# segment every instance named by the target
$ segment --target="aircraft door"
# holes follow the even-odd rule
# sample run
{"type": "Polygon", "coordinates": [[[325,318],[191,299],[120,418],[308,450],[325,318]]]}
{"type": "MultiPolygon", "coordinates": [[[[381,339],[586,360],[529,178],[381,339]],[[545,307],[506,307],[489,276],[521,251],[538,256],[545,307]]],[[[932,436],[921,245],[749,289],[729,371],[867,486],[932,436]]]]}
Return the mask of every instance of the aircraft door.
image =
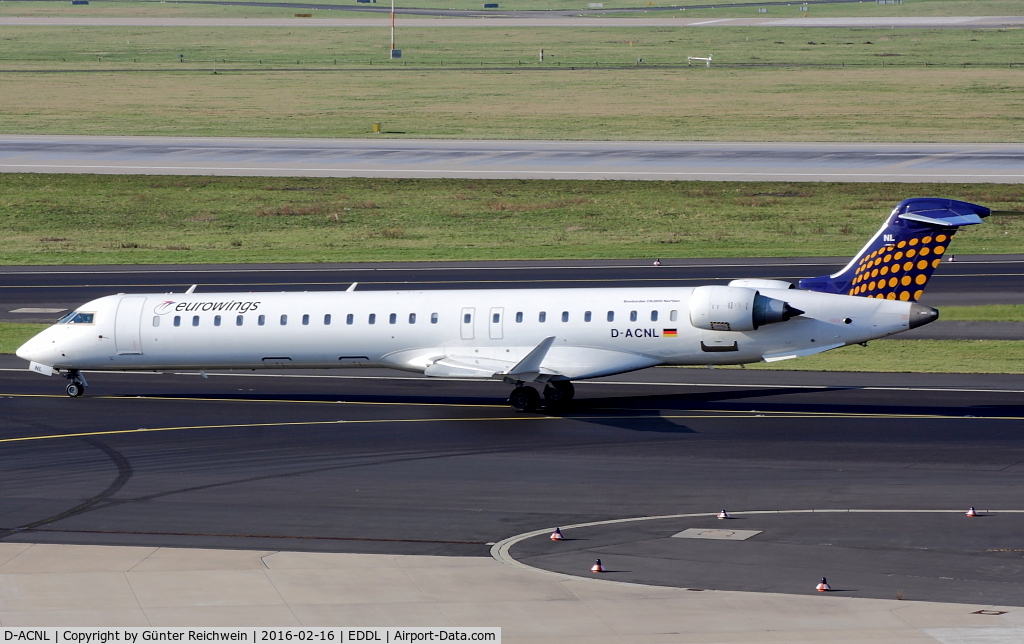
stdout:
{"type": "Polygon", "coordinates": [[[460,321],[461,333],[461,339],[466,340],[474,340],[474,326],[475,308],[462,308],[460,321]]]}
{"type": "Polygon", "coordinates": [[[119,355],[137,355],[142,354],[140,326],[143,308],[146,300],[145,296],[126,296],[121,299],[117,308],[115,320],[115,342],[116,350],[119,355]]]}
{"type": "Polygon", "coordinates": [[[503,339],[503,308],[490,308],[489,329],[489,335],[490,339],[503,339]]]}

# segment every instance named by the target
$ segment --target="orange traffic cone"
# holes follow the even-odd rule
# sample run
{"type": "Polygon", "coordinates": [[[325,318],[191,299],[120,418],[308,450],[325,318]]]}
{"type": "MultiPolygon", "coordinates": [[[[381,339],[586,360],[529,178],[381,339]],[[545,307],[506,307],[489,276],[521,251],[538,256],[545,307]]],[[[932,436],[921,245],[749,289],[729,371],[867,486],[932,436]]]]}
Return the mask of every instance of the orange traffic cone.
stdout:
{"type": "Polygon", "coordinates": [[[966,512],[965,516],[970,517],[975,517],[979,516],[974,507],[970,507],[968,511],[966,512]]]}
{"type": "Polygon", "coordinates": [[[725,510],[721,510],[717,515],[718,520],[719,519],[728,519],[730,518],[726,511],[725,510]]]}
{"type": "Polygon", "coordinates": [[[591,572],[598,573],[604,572],[605,570],[602,564],[600,559],[596,559],[595,563],[591,568],[591,572]]]}
{"type": "Polygon", "coordinates": [[[826,592],[832,590],[824,577],[823,576],[820,583],[816,587],[817,592],[826,592]]]}
{"type": "Polygon", "coordinates": [[[550,540],[554,541],[563,540],[564,538],[559,528],[556,527],[554,531],[550,536],[550,540]]]}

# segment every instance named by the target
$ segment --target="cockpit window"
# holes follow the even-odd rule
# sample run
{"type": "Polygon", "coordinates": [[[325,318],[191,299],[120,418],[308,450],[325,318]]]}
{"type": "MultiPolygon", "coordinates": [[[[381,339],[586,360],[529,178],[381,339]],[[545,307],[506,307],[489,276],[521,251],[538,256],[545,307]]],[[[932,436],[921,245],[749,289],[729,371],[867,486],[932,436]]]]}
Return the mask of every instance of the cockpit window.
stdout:
{"type": "Polygon", "coordinates": [[[70,324],[94,324],[94,313],[75,312],[61,319],[62,321],[70,324]]]}
{"type": "Polygon", "coordinates": [[[73,311],[73,312],[67,314],[56,321],[56,324],[62,324],[67,323],[78,313],[73,311]]]}

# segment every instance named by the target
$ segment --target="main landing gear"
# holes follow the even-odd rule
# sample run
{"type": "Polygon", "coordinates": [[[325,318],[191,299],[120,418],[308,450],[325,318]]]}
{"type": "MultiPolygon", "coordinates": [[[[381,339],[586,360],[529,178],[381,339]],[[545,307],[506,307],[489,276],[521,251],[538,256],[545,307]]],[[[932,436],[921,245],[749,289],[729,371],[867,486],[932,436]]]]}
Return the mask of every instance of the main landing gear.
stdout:
{"type": "Polygon", "coordinates": [[[66,373],[62,375],[72,382],[67,385],[66,390],[69,397],[79,397],[83,395],[87,384],[83,375],[77,370],[70,370],[66,373]]]}
{"type": "MultiPolygon", "coordinates": [[[[535,410],[540,406],[541,396],[534,387],[517,383],[517,387],[512,392],[509,398],[509,403],[515,411],[530,412],[535,410]]],[[[570,381],[550,381],[544,388],[544,399],[548,407],[552,408],[566,403],[574,398],[574,387],[570,381]]]]}

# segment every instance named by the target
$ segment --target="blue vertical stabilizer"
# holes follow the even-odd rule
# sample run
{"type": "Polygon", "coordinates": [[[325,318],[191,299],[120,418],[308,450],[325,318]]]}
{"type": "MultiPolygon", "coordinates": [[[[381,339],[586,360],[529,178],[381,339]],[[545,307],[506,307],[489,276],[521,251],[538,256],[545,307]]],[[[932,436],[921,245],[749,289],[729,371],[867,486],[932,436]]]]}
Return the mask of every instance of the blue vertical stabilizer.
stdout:
{"type": "Polygon", "coordinates": [[[803,290],[908,301],[917,301],[959,227],[981,223],[983,217],[990,215],[990,210],[982,206],[955,200],[932,198],[913,198],[902,201],[897,205],[881,228],[842,270],[832,275],[800,280],[799,287],[803,290]]]}

